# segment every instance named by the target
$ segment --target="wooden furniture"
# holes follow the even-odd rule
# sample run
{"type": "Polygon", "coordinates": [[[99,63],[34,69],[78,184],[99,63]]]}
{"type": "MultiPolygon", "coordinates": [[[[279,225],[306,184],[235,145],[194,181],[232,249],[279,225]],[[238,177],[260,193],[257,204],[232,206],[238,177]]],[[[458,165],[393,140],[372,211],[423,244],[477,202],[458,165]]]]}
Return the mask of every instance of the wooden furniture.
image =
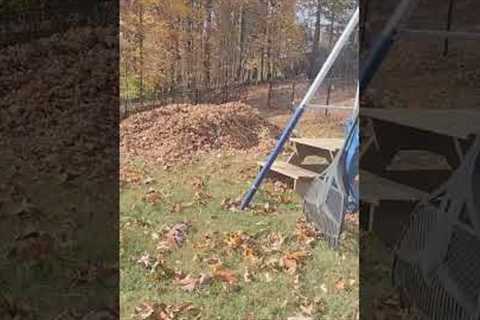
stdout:
{"type": "MultiPolygon", "coordinates": [[[[332,160],[334,156],[342,146],[344,140],[333,138],[291,138],[290,141],[293,145],[294,152],[290,156],[286,162],[282,161],[275,161],[269,173],[280,175],[290,180],[293,184],[294,190],[302,196],[305,194],[312,180],[322,172],[332,160]],[[303,161],[309,156],[314,156],[324,160],[324,164],[307,164],[303,161]]],[[[265,162],[260,162],[259,165],[263,166],[265,162]]]]}
{"type": "Polygon", "coordinates": [[[372,229],[375,212],[384,202],[393,201],[414,204],[422,199],[431,191],[447,180],[451,172],[460,165],[466,152],[472,144],[474,136],[480,132],[480,112],[468,110],[418,110],[365,108],[360,110],[360,115],[366,137],[362,141],[360,155],[360,200],[367,209],[368,221],[368,230],[372,229]],[[450,168],[445,172],[441,170],[426,168],[420,169],[413,166],[401,172],[389,169],[389,166],[400,151],[417,150],[426,151],[444,157],[450,168]],[[437,179],[426,188],[425,181],[433,177],[437,179]]]}

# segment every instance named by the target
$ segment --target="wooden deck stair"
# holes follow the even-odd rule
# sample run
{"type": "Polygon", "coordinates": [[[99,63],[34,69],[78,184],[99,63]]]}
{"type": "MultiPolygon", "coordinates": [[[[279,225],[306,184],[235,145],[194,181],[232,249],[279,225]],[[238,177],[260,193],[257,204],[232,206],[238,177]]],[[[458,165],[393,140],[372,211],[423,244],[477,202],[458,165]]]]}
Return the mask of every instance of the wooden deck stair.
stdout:
{"type": "MultiPolygon", "coordinates": [[[[293,181],[294,190],[298,193],[303,196],[307,190],[312,180],[320,174],[325,165],[317,165],[311,166],[303,163],[305,159],[310,156],[314,156],[322,158],[328,163],[332,160],[336,152],[342,147],[343,141],[342,139],[333,138],[329,139],[321,138],[291,138],[290,140],[293,144],[294,153],[289,157],[287,161],[275,161],[271,168],[270,172],[276,174],[289,178],[293,181]],[[316,169],[308,169],[313,167],[316,169]]],[[[265,162],[259,162],[259,166],[264,166],[265,162]]]]}
{"type": "Polygon", "coordinates": [[[360,201],[369,205],[368,222],[367,230],[369,231],[373,230],[373,227],[376,207],[380,206],[382,201],[394,201],[414,203],[421,200],[428,195],[428,193],[406,185],[378,176],[370,172],[363,170],[359,172],[362,186],[360,194],[360,201]]]}
{"type": "Polygon", "coordinates": [[[377,205],[382,201],[406,201],[413,202],[421,200],[423,197],[428,196],[426,192],[414,188],[376,175],[364,170],[360,170],[360,177],[362,185],[362,189],[360,195],[360,199],[370,204],[377,205]]]}
{"type": "MultiPolygon", "coordinates": [[[[271,170],[278,173],[296,180],[299,179],[313,179],[319,175],[319,173],[314,172],[292,164],[282,161],[275,161],[271,168],[271,170]]],[[[266,161],[261,161],[263,162],[259,162],[259,165],[263,167],[266,161]]]]}
{"type": "Polygon", "coordinates": [[[289,163],[299,163],[308,156],[312,155],[316,155],[324,158],[331,162],[336,152],[341,148],[343,143],[343,139],[335,138],[293,138],[289,140],[293,143],[295,151],[289,160],[289,163]]]}
{"type": "MultiPolygon", "coordinates": [[[[320,174],[295,165],[291,164],[287,162],[279,161],[275,161],[271,168],[271,172],[293,179],[293,187],[295,191],[301,195],[304,195],[307,191],[311,181],[320,174]]],[[[265,162],[259,162],[260,167],[264,166],[265,162]]]]}

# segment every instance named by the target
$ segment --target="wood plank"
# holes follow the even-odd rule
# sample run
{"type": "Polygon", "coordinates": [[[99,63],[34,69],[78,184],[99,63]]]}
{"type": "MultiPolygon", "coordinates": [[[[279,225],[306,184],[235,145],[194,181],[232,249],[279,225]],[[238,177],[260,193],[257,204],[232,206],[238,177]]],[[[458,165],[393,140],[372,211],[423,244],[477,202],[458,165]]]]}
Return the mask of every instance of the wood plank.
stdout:
{"type": "MultiPolygon", "coordinates": [[[[271,171],[276,172],[296,180],[301,179],[313,179],[319,175],[318,173],[290,164],[286,162],[280,161],[275,161],[271,168],[271,171]]],[[[265,164],[265,162],[260,162],[259,165],[263,167],[265,164]]]]}
{"type": "Polygon", "coordinates": [[[400,36],[405,36],[410,37],[415,40],[417,40],[422,36],[430,39],[433,37],[447,38],[451,38],[467,40],[480,40],[480,32],[461,32],[441,30],[431,30],[401,29],[399,32],[400,36]]]}
{"type": "Polygon", "coordinates": [[[305,107],[308,109],[320,109],[325,110],[323,109],[340,110],[349,110],[353,111],[354,107],[352,106],[343,106],[333,105],[315,104],[309,104],[305,107]]]}
{"type": "Polygon", "coordinates": [[[343,139],[337,138],[292,138],[289,140],[296,144],[300,145],[304,145],[310,147],[317,148],[315,149],[325,150],[333,152],[339,151],[338,150],[342,147],[343,143],[343,139]]]}
{"type": "Polygon", "coordinates": [[[361,116],[393,123],[429,132],[433,132],[442,135],[464,139],[468,138],[472,134],[476,135],[480,133],[480,111],[466,109],[462,110],[437,110],[427,109],[429,110],[394,109],[362,108],[360,112],[361,116]]]}
{"type": "Polygon", "coordinates": [[[420,200],[428,195],[426,192],[396,182],[373,174],[367,171],[362,170],[360,173],[360,199],[370,204],[378,205],[380,201],[384,200],[399,201],[407,201],[412,202],[420,200]]]}

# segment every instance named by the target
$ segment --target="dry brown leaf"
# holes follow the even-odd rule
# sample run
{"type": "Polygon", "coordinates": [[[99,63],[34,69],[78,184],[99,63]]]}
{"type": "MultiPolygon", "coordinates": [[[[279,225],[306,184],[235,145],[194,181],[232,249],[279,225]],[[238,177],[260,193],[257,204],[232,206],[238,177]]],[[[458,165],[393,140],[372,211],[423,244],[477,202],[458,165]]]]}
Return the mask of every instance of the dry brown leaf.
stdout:
{"type": "Polygon", "coordinates": [[[167,305],[160,303],[151,304],[147,303],[143,303],[135,308],[135,317],[140,320],[173,320],[173,316],[172,318],[167,310],[167,305]]]}
{"type": "Polygon", "coordinates": [[[208,204],[208,200],[210,200],[214,197],[209,193],[204,191],[199,191],[195,193],[193,198],[196,203],[200,205],[204,206],[208,204]]]}
{"type": "Polygon", "coordinates": [[[8,258],[17,260],[18,261],[24,261],[35,262],[42,261],[46,259],[53,253],[54,247],[54,243],[55,239],[50,235],[44,232],[36,232],[31,232],[21,236],[16,239],[13,248],[9,252],[7,256],[8,258]]]}
{"type": "Polygon", "coordinates": [[[135,308],[134,314],[134,318],[140,320],[172,320],[177,319],[179,315],[196,310],[192,303],[185,303],[179,304],[169,305],[162,303],[143,303],[135,308]]]}
{"type": "Polygon", "coordinates": [[[314,303],[308,303],[310,304],[302,305],[300,307],[301,311],[305,314],[309,316],[311,316],[313,314],[314,308],[314,303]]]}
{"type": "Polygon", "coordinates": [[[265,273],[265,280],[267,283],[272,281],[273,279],[270,273],[266,272],[268,273],[265,273]]]}
{"type": "Polygon", "coordinates": [[[287,318],[287,320],[313,320],[313,318],[309,316],[305,316],[300,314],[301,315],[297,315],[293,316],[287,318]]]}
{"type": "Polygon", "coordinates": [[[263,204],[257,204],[253,206],[253,211],[255,214],[266,215],[270,215],[278,213],[277,210],[277,208],[272,204],[268,202],[267,202],[262,205],[263,204]]]}
{"type": "Polygon", "coordinates": [[[199,191],[203,190],[206,186],[206,184],[203,177],[197,176],[196,176],[192,178],[192,185],[194,189],[194,190],[199,191]]]}
{"type": "Polygon", "coordinates": [[[309,245],[317,239],[318,239],[319,235],[318,231],[310,224],[306,222],[304,218],[299,218],[297,221],[295,230],[295,234],[297,239],[300,243],[309,245]]]}
{"type": "Polygon", "coordinates": [[[183,209],[183,207],[181,203],[176,203],[172,206],[171,213],[181,213],[183,209]]]}
{"type": "Polygon", "coordinates": [[[271,232],[267,237],[266,242],[262,245],[263,249],[266,253],[276,252],[281,250],[281,248],[284,243],[286,239],[286,237],[281,235],[282,234],[271,232]]]}
{"type": "Polygon", "coordinates": [[[254,280],[253,275],[248,269],[246,269],[243,276],[245,282],[248,283],[253,281],[254,280]]]}
{"type": "Polygon", "coordinates": [[[232,271],[230,270],[221,268],[221,269],[214,271],[213,277],[214,275],[215,279],[225,282],[231,285],[236,284],[238,281],[237,275],[232,271]]]}
{"type": "Polygon", "coordinates": [[[345,281],[344,281],[341,279],[336,282],[335,287],[338,290],[336,291],[341,291],[345,290],[345,281]]]}
{"type": "Polygon", "coordinates": [[[198,289],[203,286],[210,284],[212,280],[212,276],[209,274],[202,274],[197,277],[194,277],[190,275],[186,275],[179,273],[177,273],[174,281],[175,281],[176,284],[180,285],[183,290],[189,292],[193,292],[193,291],[198,289]]]}
{"type": "Polygon", "coordinates": [[[249,237],[241,232],[232,232],[234,233],[230,233],[226,234],[225,239],[224,241],[227,246],[233,249],[235,249],[239,248],[247,241],[249,237]]]}
{"type": "Polygon", "coordinates": [[[234,212],[239,211],[239,207],[241,200],[241,198],[239,198],[235,200],[229,199],[231,198],[225,198],[227,199],[223,199],[221,203],[221,208],[225,210],[232,211],[234,212]]]}
{"type": "Polygon", "coordinates": [[[155,205],[159,203],[162,199],[162,197],[160,193],[154,190],[149,190],[145,196],[142,199],[151,205],[155,205]]]}
{"type": "Polygon", "coordinates": [[[190,229],[191,225],[188,221],[184,223],[178,223],[171,227],[166,236],[166,241],[171,248],[180,247],[182,246],[186,239],[188,230],[190,229]]]}
{"type": "Polygon", "coordinates": [[[288,273],[293,273],[297,272],[299,268],[305,259],[308,255],[309,254],[305,251],[294,251],[282,257],[281,261],[281,265],[285,268],[288,273]]]}

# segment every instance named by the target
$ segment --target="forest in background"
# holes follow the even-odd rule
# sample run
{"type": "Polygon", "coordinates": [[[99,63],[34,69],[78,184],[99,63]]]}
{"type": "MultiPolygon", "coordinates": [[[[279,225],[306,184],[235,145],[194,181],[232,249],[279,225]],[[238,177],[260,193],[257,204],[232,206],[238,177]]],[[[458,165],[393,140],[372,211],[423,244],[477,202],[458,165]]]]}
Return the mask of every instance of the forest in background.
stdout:
{"type": "MultiPolygon", "coordinates": [[[[188,96],[193,103],[210,102],[218,92],[238,89],[247,85],[268,82],[281,79],[313,78],[328,54],[335,41],[344,28],[356,5],[356,1],[348,0],[120,0],[120,24],[121,50],[120,57],[121,93],[123,101],[144,101],[167,97],[188,96]]],[[[357,52],[351,51],[349,61],[358,60],[357,52]]]]}

